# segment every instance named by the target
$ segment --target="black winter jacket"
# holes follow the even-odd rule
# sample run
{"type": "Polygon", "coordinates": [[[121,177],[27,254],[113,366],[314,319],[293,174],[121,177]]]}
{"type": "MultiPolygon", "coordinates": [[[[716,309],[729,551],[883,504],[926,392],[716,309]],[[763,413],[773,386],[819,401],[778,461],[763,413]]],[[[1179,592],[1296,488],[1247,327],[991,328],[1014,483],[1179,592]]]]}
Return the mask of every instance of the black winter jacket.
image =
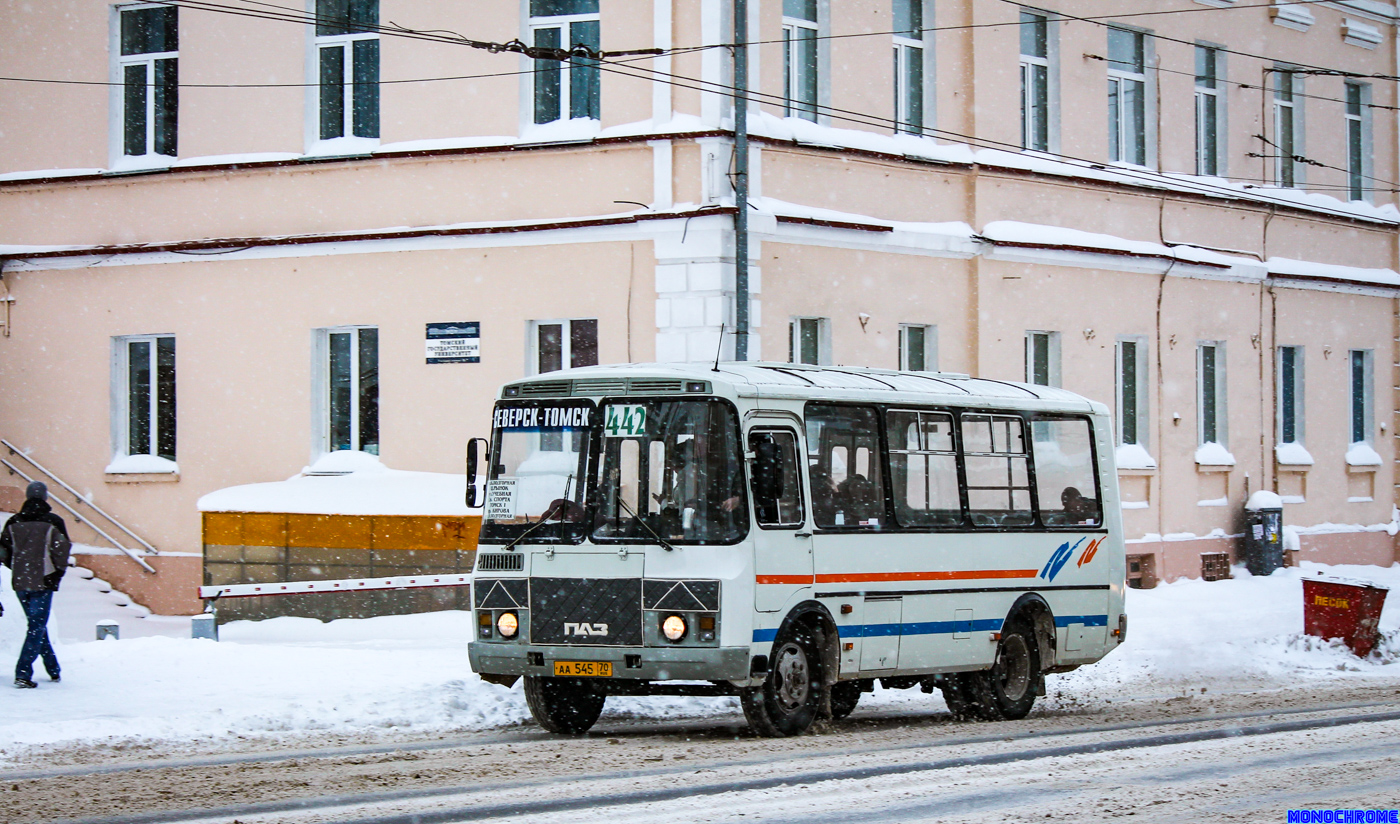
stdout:
{"type": "Polygon", "coordinates": [[[70,545],[64,520],[54,513],[46,501],[27,500],[19,513],[11,517],[0,530],[0,562],[13,570],[11,586],[17,591],[57,590],[67,567],[70,545]],[[37,529],[29,524],[40,524],[53,528],[52,533],[47,529],[37,529]]]}

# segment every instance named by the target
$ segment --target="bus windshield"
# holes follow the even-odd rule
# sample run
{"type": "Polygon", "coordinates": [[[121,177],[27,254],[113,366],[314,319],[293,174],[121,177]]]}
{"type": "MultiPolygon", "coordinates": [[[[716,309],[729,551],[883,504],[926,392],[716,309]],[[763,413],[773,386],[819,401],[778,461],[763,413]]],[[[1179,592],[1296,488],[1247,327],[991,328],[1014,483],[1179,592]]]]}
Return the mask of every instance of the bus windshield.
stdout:
{"type": "Polygon", "coordinates": [[[602,405],[601,457],[598,470],[593,537],[595,541],[703,543],[734,544],[748,533],[748,514],[737,417],[731,405],[718,401],[689,401],[609,402],[602,405]]]}
{"type": "Polygon", "coordinates": [[[581,539],[584,521],[585,465],[589,450],[594,405],[586,400],[501,402],[495,410],[493,424],[492,466],[488,477],[482,539],[533,542],[554,542],[581,539]]]}

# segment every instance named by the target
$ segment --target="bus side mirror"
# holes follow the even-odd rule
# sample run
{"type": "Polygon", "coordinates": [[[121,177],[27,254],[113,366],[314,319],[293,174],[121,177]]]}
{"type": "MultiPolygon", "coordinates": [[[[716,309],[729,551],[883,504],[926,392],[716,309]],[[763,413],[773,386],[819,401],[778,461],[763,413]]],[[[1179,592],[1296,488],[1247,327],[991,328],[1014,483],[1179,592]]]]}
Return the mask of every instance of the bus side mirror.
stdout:
{"type": "Polygon", "coordinates": [[[483,499],[482,491],[478,478],[479,468],[481,464],[481,455],[483,451],[489,451],[489,444],[484,438],[473,438],[468,440],[466,459],[466,487],[465,502],[468,507],[479,507],[483,499]]]}
{"type": "Polygon", "coordinates": [[[784,471],[781,448],[774,441],[766,439],[757,442],[754,446],[755,457],[754,466],[754,490],[756,497],[762,500],[772,500],[782,497],[784,486],[784,471]]]}

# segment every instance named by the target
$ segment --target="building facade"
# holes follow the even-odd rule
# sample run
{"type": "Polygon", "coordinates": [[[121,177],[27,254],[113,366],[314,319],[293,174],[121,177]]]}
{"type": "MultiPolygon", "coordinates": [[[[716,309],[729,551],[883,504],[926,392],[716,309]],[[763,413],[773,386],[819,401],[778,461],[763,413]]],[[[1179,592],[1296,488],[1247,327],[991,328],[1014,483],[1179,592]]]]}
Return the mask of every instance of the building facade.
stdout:
{"type": "MultiPolygon", "coordinates": [[[[735,304],[731,0],[542,0],[471,4],[431,0],[309,0],[287,9],[237,0],[121,4],[4,2],[14,47],[0,51],[0,245],[4,309],[0,359],[0,435],[154,544],[153,575],[120,554],[90,559],[102,574],[157,610],[195,611],[203,567],[199,497],[232,485],[284,479],[337,450],[364,450],[397,469],[460,474],[466,438],[485,434],[494,387],[508,379],[578,364],[732,357],[735,304]],[[475,330],[474,357],[430,357],[429,340],[446,328],[475,330]]],[[[1396,6],[1375,0],[1271,4],[1216,0],[1098,4],[1075,0],[749,0],[750,359],[950,371],[1060,385],[1114,408],[1129,549],[1159,578],[1201,575],[1201,553],[1236,551],[1245,501],[1259,489],[1279,493],[1300,559],[1393,563],[1400,146],[1396,6]]]]}

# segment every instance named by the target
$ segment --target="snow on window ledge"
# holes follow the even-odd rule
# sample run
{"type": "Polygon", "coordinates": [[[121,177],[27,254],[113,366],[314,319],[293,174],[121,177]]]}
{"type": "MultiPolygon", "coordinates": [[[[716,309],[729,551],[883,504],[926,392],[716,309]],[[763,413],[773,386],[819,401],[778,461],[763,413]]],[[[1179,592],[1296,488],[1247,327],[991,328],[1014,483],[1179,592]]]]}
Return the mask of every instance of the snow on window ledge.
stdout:
{"type": "Polygon", "coordinates": [[[1115,462],[1118,470],[1157,470],[1157,462],[1141,444],[1120,444],[1115,451],[1115,462]]]}
{"type": "Polygon", "coordinates": [[[1122,501],[1120,504],[1121,508],[1125,510],[1136,509],[1147,509],[1150,505],[1148,501],[1122,501]]]}
{"type": "Polygon", "coordinates": [[[379,139],[375,138],[353,137],[343,137],[317,141],[309,146],[303,157],[311,158],[322,157],[349,157],[369,155],[381,145],[379,139]]]}
{"type": "Polygon", "coordinates": [[[179,468],[176,462],[154,455],[128,455],[114,458],[110,464],[104,470],[106,474],[139,475],[178,475],[179,468]]]}
{"type": "Polygon", "coordinates": [[[1368,442],[1351,443],[1346,454],[1346,463],[1351,467],[1362,467],[1379,468],[1383,462],[1381,457],[1368,442]]]}
{"type": "Polygon", "coordinates": [[[1197,505],[1199,507],[1225,507],[1229,505],[1229,501],[1228,498],[1217,498],[1219,499],[1198,500],[1197,505]]]}
{"type": "Polygon", "coordinates": [[[1199,466],[1208,467],[1228,467],[1236,465],[1236,459],[1223,445],[1217,442],[1208,442],[1199,446],[1195,453],[1195,461],[1199,466]]]}
{"type": "Polygon", "coordinates": [[[529,124],[522,130],[521,141],[526,143],[577,142],[590,141],[598,137],[601,130],[600,121],[587,117],[567,119],[540,124],[529,124]]]}
{"type": "Polygon", "coordinates": [[[1278,443],[1275,448],[1276,461],[1280,466],[1309,467],[1314,464],[1314,459],[1302,444],[1297,442],[1278,443]]]}
{"type": "Polygon", "coordinates": [[[177,158],[171,156],[155,154],[134,156],[123,156],[113,162],[107,171],[113,173],[156,171],[166,170],[176,162],[177,158]]]}

